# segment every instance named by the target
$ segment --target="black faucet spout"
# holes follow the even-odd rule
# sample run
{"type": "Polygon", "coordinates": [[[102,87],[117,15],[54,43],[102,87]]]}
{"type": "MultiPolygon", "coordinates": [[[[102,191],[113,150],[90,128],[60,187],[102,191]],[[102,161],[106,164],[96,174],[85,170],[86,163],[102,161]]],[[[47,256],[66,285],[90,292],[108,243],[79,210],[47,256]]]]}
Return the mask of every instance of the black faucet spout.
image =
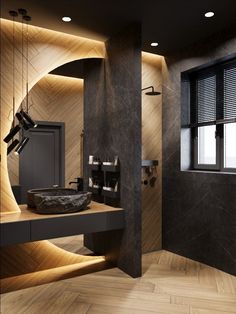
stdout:
{"type": "Polygon", "coordinates": [[[73,181],[69,182],[69,185],[74,184],[78,185],[77,186],[77,191],[83,191],[83,178],[77,177],[79,178],[74,178],[78,181],[73,181]]]}

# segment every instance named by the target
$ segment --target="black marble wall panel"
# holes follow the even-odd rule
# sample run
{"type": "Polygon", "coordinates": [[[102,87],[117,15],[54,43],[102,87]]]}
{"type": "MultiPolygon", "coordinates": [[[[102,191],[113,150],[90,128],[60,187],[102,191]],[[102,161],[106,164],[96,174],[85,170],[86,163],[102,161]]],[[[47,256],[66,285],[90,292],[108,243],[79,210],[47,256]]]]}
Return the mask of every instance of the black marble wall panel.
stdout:
{"type": "Polygon", "coordinates": [[[206,173],[202,172],[182,171],[180,163],[181,157],[180,147],[181,119],[181,72],[197,66],[236,52],[236,33],[232,29],[218,34],[208,39],[172,56],[167,57],[163,69],[164,82],[163,91],[163,248],[176,253],[210,265],[236,275],[236,175],[230,174],[206,173]]]}
{"type": "Polygon", "coordinates": [[[104,112],[105,110],[105,73],[105,61],[102,59],[93,59],[84,61],[84,136],[83,159],[83,169],[84,185],[84,189],[87,190],[88,182],[89,169],[88,168],[88,161],[89,155],[97,156],[98,157],[105,152],[102,148],[105,148],[104,142],[106,124],[104,112]]]}
{"type": "Polygon", "coordinates": [[[84,145],[84,177],[87,185],[88,175],[86,164],[89,155],[97,156],[104,160],[105,158],[110,157],[119,156],[121,171],[121,205],[126,211],[126,229],[122,232],[116,232],[100,235],[96,234],[85,236],[85,244],[99,252],[105,250],[107,257],[118,265],[118,267],[134,277],[141,276],[141,31],[139,27],[131,27],[106,42],[106,46],[107,56],[103,63],[89,62],[85,64],[84,115],[85,140],[84,145]]]}

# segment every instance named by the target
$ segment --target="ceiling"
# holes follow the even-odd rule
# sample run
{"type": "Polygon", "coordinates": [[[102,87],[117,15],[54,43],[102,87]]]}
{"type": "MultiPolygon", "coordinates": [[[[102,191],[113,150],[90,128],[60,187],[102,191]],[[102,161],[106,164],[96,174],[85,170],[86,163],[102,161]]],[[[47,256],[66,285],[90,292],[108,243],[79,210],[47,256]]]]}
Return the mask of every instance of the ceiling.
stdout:
{"type": "Polygon", "coordinates": [[[142,22],[142,50],[163,55],[167,55],[173,52],[209,36],[223,29],[231,27],[236,29],[236,0],[230,0],[219,1],[213,0],[145,0],[119,0],[117,1],[111,0],[6,0],[1,0],[1,17],[10,19],[8,12],[10,10],[15,10],[21,7],[27,9],[29,14],[32,18],[31,24],[42,27],[66,33],[104,41],[127,26],[132,23],[138,22],[142,22]],[[69,16],[73,19],[69,24],[61,21],[61,16],[69,16]],[[212,18],[205,18],[204,13],[208,11],[213,11],[216,15],[212,18]],[[151,47],[150,42],[159,42],[158,47],[151,47]]]}

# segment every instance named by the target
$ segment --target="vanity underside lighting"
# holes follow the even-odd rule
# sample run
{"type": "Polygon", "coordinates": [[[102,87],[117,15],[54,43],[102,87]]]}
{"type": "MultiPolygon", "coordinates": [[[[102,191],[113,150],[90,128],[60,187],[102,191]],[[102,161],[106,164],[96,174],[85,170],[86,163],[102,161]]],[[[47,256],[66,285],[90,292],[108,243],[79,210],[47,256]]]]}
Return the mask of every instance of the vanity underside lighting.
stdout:
{"type": "Polygon", "coordinates": [[[92,202],[87,210],[70,214],[54,214],[40,215],[27,208],[26,204],[20,206],[21,212],[8,214],[3,212],[0,216],[1,222],[1,264],[7,267],[2,267],[1,274],[1,293],[12,291],[50,282],[98,271],[111,267],[111,264],[107,262],[105,256],[87,255],[81,255],[68,252],[49,243],[43,248],[39,240],[82,234],[89,232],[97,233],[101,233],[109,231],[123,229],[125,222],[124,215],[125,211],[121,208],[114,208],[104,204],[92,202]],[[3,271],[9,269],[9,256],[18,250],[20,245],[29,251],[35,251],[36,255],[40,255],[36,260],[40,260],[36,269],[34,265],[35,262],[33,256],[31,261],[26,262],[31,264],[32,270],[28,267],[21,267],[17,255],[11,262],[13,266],[11,272],[11,276],[3,271]],[[44,248],[44,252],[39,253],[44,248]],[[36,250],[32,249],[36,246],[36,250]]]}

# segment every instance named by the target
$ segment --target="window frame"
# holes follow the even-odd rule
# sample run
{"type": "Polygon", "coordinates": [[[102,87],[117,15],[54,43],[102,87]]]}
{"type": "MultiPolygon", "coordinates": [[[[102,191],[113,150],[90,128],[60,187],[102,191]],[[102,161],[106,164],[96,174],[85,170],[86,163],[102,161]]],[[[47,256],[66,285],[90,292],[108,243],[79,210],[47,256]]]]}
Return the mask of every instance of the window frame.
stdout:
{"type": "Polygon", "coordinates": [[[218,126],[216,126],[216,134],[215,139],[216,137],[216,163],[214,164],[202,164],[198,163],[198,157],[199,153],[198,148],[198,137],[199,127],[194,128],[193,133],[194,134],[192,139],[193,143],[193,154],[194,162],[193,160],[194,169],[201,170],[211,170],[220,171],[221,169],[221,162],[220,153],[221,155],[220,145],[221,139],[218,130],[217,131],[218,126]]]}
{"type": "MultiPolygon", "coordinates": [[[[221,172],[226,173],[236,173],[236,168],[229,168],[225,167],[225,144],[224,127],[226,123],[217,123],[217,120],[216,123],[200,123],[196,126],[191,126],[191,165],[191,169],[196,170],[215,171],[221,173],[221,172]],[[199,127],[209,125],[216,125],[216,164],[202,164],[198,163],[198,135],[199,127]]],[[[216,120],[222,119],[224,111],[224,70],[230,67],[236,63],[236,53],[232,54],[232,55],[210,63],[182,73],[182,77],[183,81],[188,81],[189,91],[188,101],[189,109],[189,121],[192,121],[191,112],[192,108],[196,108],[197,104],[197,94],[196,96],[197,90],[195,85],[195,96],[195,103],[193,103],[192,88],[194,80],[196,85],[198,78],[214,74],[216,75],[216,105],[217,111],[216,116],[216,120]]],[[[181,127],[187,127],[185,125],[181,127]]]]}
{"type": "Polygon", "coordinates": [[[223,135],[221,139],[221,144],[222,148],[220,152],[221,156],[220,155],[221,159],[221,167],[220,171],[223,172],[225,172],[236,173],[236,166],[235,168],[229,167],[224,167],[225,160],[225,156],[224,152],[225,153],[224,149],[225,147],[225,143],[224,128],[225,124],[222,125],[223,128],[222,133],[223,131],[223,135]]]}

